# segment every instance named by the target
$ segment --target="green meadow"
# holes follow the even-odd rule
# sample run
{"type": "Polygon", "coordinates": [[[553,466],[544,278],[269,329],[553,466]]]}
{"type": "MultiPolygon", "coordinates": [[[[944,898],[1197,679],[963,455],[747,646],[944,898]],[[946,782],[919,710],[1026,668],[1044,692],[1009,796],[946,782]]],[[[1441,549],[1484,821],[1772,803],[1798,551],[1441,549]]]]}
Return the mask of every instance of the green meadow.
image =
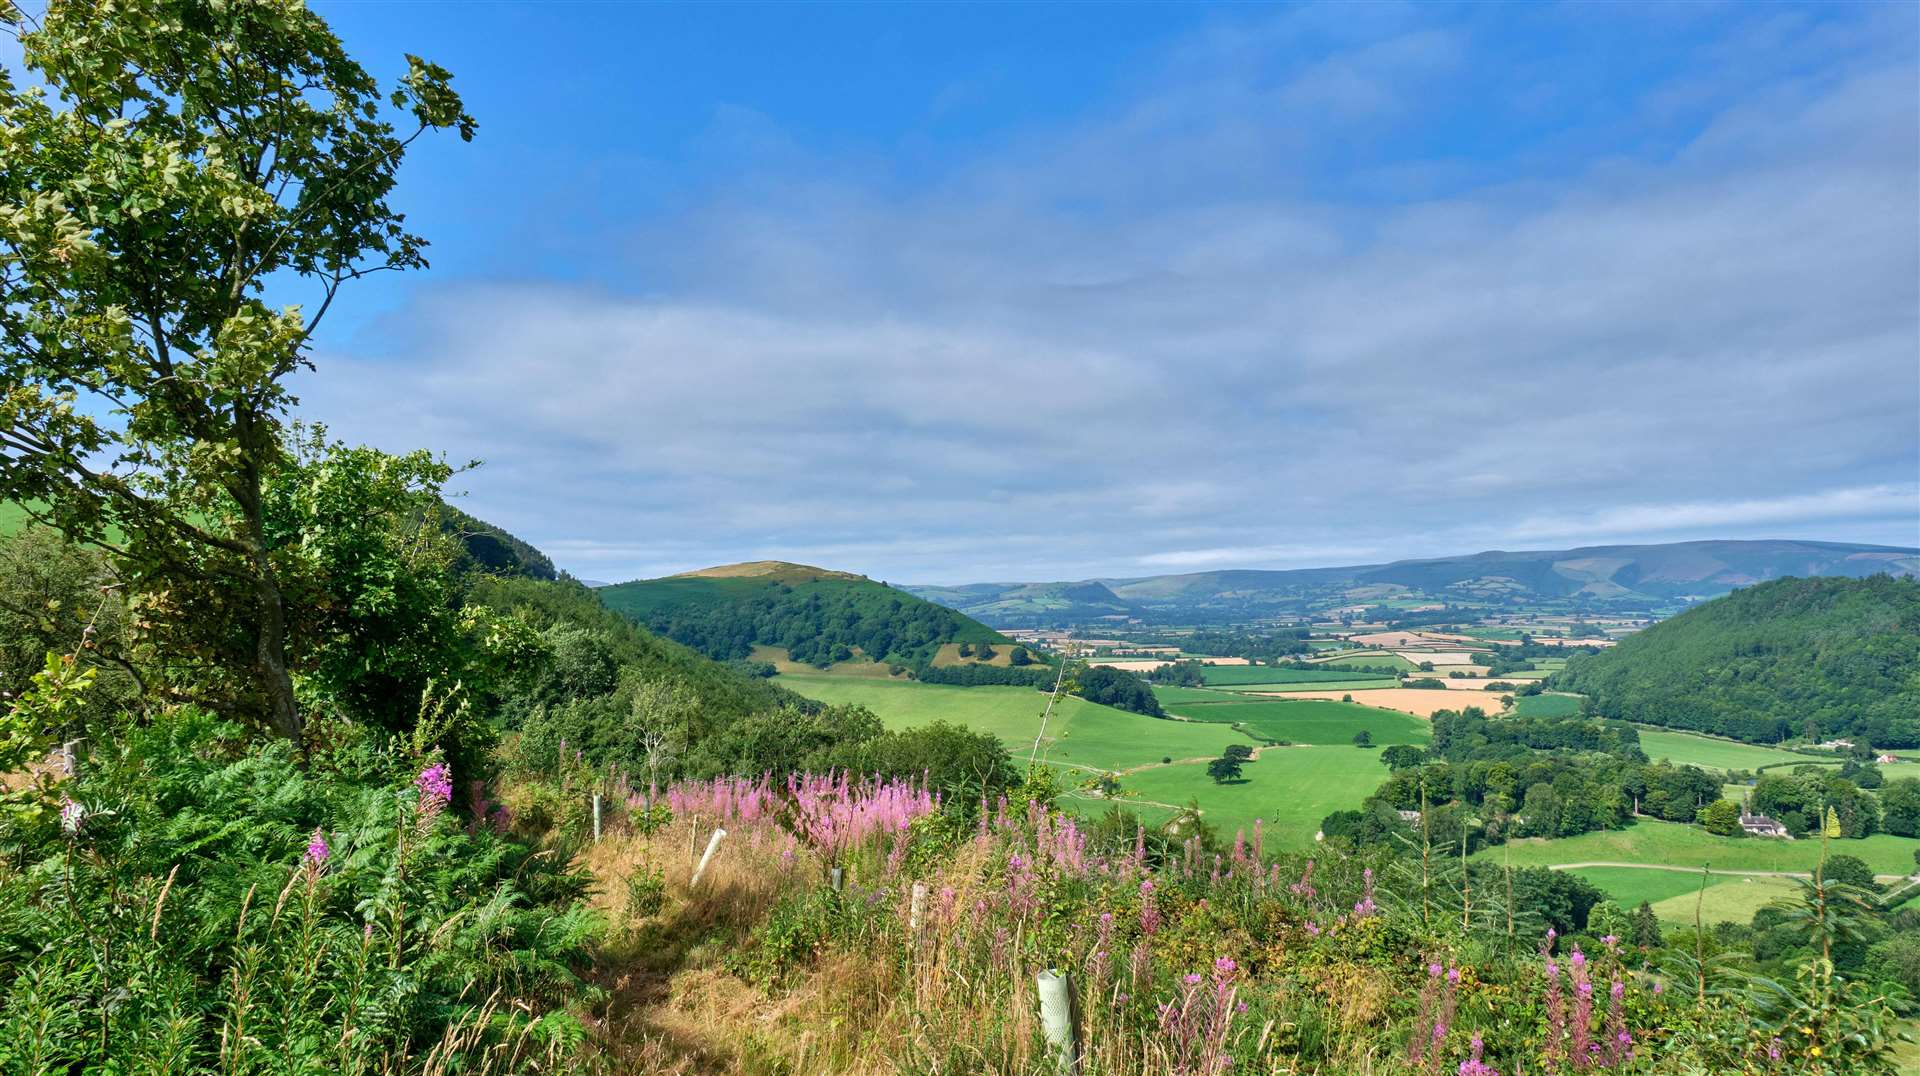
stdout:
{"type": "MultiPolygon", "coordinates": [[[[1030,754],[1048,696],[1031,688],[994,686],[966,687],[843,677],[782,675],[779,682],[800,694],[832,704],[859,704],[873,710],[889,728],[910,727],[945,720],[997,735],[1022,765],[1030,754]]],[[[1218,757],[1230,743],[1253,745],[1253,740],[1221,723],[1164,720],[1063,696],[1048,723],[1041,757],[1052,762],[1096,770],[1118,770],[1173,759],[1218,757]]]]}
{"type": "Polygon", "coordinates": [[[1613,900],[1629,911],[1643,902],[1650,904],[1657,918],[1670,925],[1691,924],[1697,911],[1705,924],[1750,922],[1755,911],[1773,901],[1790,898],[1798,890],[1792,879],[1764,876],[1708,875],[1704,879],[1700,873],[1631,868],[1586,868],[1572,872],[1596,885],[1613,900]]]}
{"type": "Polygon", "coordinates": [[[1715,769],[1756,769],[1761,766],[1782,763],[1819,763],[1822,759],[1776,748],[1670,730],[1642,727],[1638,730],[1643,749],[1650,760],[1667,759],[1677,764],[1686,764],[1715,769]]]}
{"type": "Polygon", "coordinates": [[[1245,695],[1252,695],[1293,692],[1343,691],[1392,688],[1398,686],[1398,680],[1384,679],[1353,679],[1307,682],[1234,685],[1220,690],[1245,695]]]}
{"type": "Polygon", "coordinates": [[[1201,671],[1207,686],[1232,686],[1236,685],[1314,683],[1352,679],[1353,674],[1334,670],[1278,668],[1266,666],[1207,666],[1201,671]]]}
{"type": "Polygon", "coordinates": [[[1198,798],[1204,819],[1229,839],[1236,829],[1250,830],[1255,819],[1263,820],[1269,847],[1310,847],[1321,820],[1332,811],[1356,808],[1388,775],[1376,751],[1355,748],[1350,745],[1266,747],[1255,761],[1244,766],[1245,780],[1222,785],[1211,782],[1201,764],[1158,767],[1121,777],[1121,803],[1128,797],[1179,805],[1198,798]]]}
{"type": "MultiPolygon", "coordinates": [[[[1695,868],[1707,865],[1716,870],[1744,870],[1810,872],[1820,856],[1820,841],[1715,836],[1695,826],[1644,819],[1622,830],[1594,832],[1558,839],[1531,838],[1515,840],[1474,854],[1498,862],[1508,854],[1515,866],[1541,866],[1588,862],[1658,864],[1695,868]]],[[[1915,870],[1914,851],[1920,847],[1920,840],[1881,834],[1865,838],[1831,841],[1830,854],[1849,854],[1864,860],[1875,873],[1909,875],[1915,870]]]]}

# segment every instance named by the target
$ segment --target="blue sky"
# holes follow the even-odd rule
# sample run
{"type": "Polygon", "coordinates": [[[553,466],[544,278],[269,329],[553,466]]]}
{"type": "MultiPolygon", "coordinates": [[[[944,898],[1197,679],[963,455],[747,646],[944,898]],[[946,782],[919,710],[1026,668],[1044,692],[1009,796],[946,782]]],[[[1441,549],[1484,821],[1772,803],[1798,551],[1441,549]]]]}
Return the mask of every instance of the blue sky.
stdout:
{"type": "Polygon", "coordinates": [[[1800,537],[1920,545],[1920,34],[1912,5],[919,6],[317,3],[359,58],[389,78],[412,51],[450,67],[481,129],[475,142],[423,141],[402,170],[400,201],[433,244],[431,272],[365,282],[327,326],[304,408],[348,438],[487,461],[464,479],[466,508],[535,542],[580,576],[614,580],[773,556],[916,582],[1121,576],[1224,567],[1288,567],[1511,548],[1706,537],[1800,537]]]}

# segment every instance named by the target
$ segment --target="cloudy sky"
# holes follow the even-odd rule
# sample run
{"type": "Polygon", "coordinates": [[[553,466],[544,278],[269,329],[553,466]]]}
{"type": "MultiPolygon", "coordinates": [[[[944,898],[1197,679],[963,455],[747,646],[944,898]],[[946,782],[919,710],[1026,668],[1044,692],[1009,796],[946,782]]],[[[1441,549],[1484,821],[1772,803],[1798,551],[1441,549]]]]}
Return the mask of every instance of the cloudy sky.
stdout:
{"type": "Polygon", "coordinates": [[[466,509],[530,539],[579,576],[614,581],[745,559],[786,558],[907,582],[1073,578],[1232,567],[1293,567],[1510,548],[1716,537],[1790,537],[1920,545],[1920,31],[1911,5],[1144,7],[900,7],[320,4],[355,52],[384,74],[414,51],[449,66],[481,125],[477,141],[423,144],[401,176],[410,221],[435,242],[431,272],[365,285],[322,339],[318,371],[299,384],[306,412],[350,439],[486,461],[463,479],[466,509]]]}

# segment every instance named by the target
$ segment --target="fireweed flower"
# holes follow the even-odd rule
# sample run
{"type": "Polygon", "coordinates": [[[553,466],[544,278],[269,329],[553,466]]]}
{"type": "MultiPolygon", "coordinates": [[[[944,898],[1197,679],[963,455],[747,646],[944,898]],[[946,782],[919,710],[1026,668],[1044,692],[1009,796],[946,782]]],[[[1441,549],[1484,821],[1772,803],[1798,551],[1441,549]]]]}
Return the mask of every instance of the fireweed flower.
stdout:
{"type": "Polygon", "coordinates": [[[445,762],[436,762],[420,772],[414,783],[419,793],[420,810],[423,816],[430,818],[438,815],[450,802],[452,787],[449,768],[445,762]]]}
{"type": "Polygon", "coordinates": [[[323,870],[330,856],[330,848],[322,829],[317,827],[313,832],[303,857],[303,864],[307,870],[316,874],[323,870]]]}
{"type": "Polygon", "coordinates": [[[70,799],[63,798],[60,810],[61,828],[68,836],[77,835],[85,819],[86,811],[83,805],[70,799]]]}

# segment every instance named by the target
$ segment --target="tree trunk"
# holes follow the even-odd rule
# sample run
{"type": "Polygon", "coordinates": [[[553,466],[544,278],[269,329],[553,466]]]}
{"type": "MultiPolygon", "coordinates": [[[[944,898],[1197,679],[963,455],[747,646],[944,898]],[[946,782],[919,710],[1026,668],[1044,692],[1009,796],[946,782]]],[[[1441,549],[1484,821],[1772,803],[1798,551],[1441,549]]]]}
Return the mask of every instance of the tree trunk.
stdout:
{"type": "Polygon", "coordinates": [[[242,411],[235,415],[246,457],[238,480],[231,489],[240,507],[257,604],[255,676],[268,704],[267,721],[276,733],[298,744],[302,742],[303,722],[297,706],[287,659],[287,619],[284,594],[278,584],[268,551],[264,522],[262,466],[259,459],[271,450],[271,445],[256,444],[258,427],[249,413],[242,411]]]}

